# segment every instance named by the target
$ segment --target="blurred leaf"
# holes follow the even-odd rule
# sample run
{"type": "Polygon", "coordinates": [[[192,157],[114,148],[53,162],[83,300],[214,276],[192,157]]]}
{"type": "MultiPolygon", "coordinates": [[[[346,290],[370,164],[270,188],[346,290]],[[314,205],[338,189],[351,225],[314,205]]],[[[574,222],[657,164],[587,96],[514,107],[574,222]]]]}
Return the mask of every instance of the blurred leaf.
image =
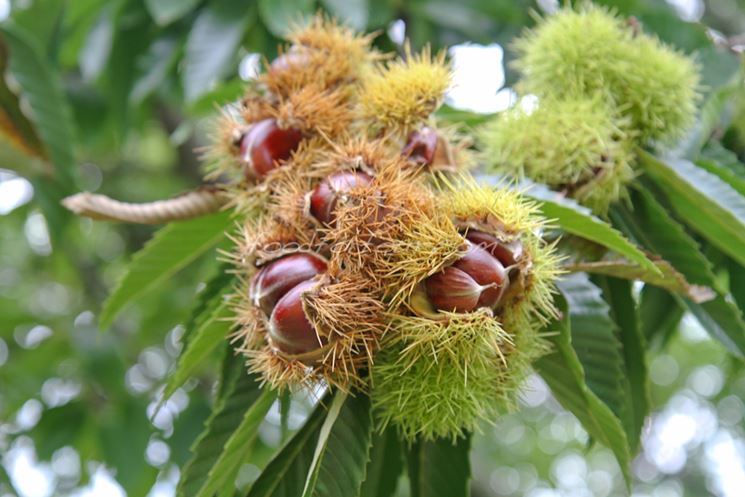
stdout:
{"type": "Polygon", "coordinates": [[[364,497],[394,497],[399,477],[404,469],[402,448],[394,427],[389,427],[382,433],[376,430],[373,434],[370,456],[359,496],[364,497]]]}
{"type": "Polygon", "coordinates": [[[315,4],[314,0],[258,0],[259,15],[268,29],[276,36],[282,38],[288,33],[292,25],[302,22],[314,13],[315,4]]]}
{"type": "Polygon", "coordinates": [[[563,268],[571,272],[584,272],[609,276],[634,281],[642,281],[688,297],[695,302],[702,302],[713,299],[716,295],[711,288],[689,284],[683,275],[676,270],[671,264],[664,260],[654,260],[655,264],[659,270],[659,274],[652,273],[624,259],[605,260],[570,263],[563,268]]]}
{"type": "Polygon", "coordinates": [[[48,230],[50,234],[53,247],[60,247],[63,243],[63,233],[70,220],[73,218],[73,214],[61,205],[61,201],[69,193],[68,189],[53,178],[36,177],[31,180],[34,190],[34,196],[36,203],[40,208],[45,218],[48,230]]]}
{"type": "Polygon", "coordinates": [[[449,124],[462,125],[473,127],[477,127],[494,118],[496,114],[492,113],[477,113],[465,110],[456,109],[444,103],[436,112],[436,116],[449,124]]]}
{"type": "Polygon", "coordinates": [[[738,93],[741,83],[737,81],[733,82],[718,89],[709,95],[702,108],[696,124],[676,147],[672,154],[678,156],[692,159],[696,157],[715,131],[727,123],[731,118],[732,112],[731,108],[738,93]]]}
{"type": "Polygon", "coordinates": [[[420,440],[414,443],[408,453],[408,471],[411,490],[410,497],[442,497],[465,496],[470,495],[470,485],[471,471],[469,457],[471,435],[460,437],[454,443],[450,440],[442,439],[431,441],[420,440]]]}
{"type": "Polygon", "coordinates": [[[219,460],[223,466],[220,482],[234,477],[237,470],[235,463],[241,464],[245,455],[244,450],[250,450],[250,440],[255,433],[250,432],[256,428],[253,423],[260,422],[273,399],[273,394],[268,388],[262,392],[257,376],[246,373],[244,368],[242,375],[231,378],[230,385],[225,388],[226,394],[224,398],[219,400],[206,424],[205,429],[192,447],[193,456],[183,468],[177,490],[177,496],[194,497],[208,486],[213,487],[219,482],[211,475],[219,460]],[[245,447],[236,447],[237,442],[245,442],[245,447]],[[242,425],[243,433],[237,433],[242,425]],[[226,453],[230,444],[230,454],[226,453]]]}
{"type": "Polygon", "coordinates": [[[741,196],[734,188],[716,176],[688,161],[680,159],[658,159],[646,152],[639,150],[641,166],[651,175],[666,194],[676,212],[694,229],[700,233],[721,250],[745,265],[745,197],[741,196]]]}
{"type": "Polygon", "coordinates": [[[145,4],[148,10],[158,25],[163,26],[167,25],[179,19],[195,8],[200,2],[200,0],[145,0],[145,4]]]}
{"type": "Polygon", "coordinates": [[[104,304],[99,321],[102,329],[108,327],[116,316],[126,305],[146,292],[156,287],[222,240],[232,224],[231,212],[224,212],[202,217],[187,221],[172,223],[159,231],[145,245],[141,250],[134,255],[125,273],[104,304]]]}
{"type": "Polygon", "coordinates": [[[115,30],[114,19],[116,15],[117,3],[107,3],[102,9],[91,31],[89,32],[84,45],[79,54],[79,66],[84,80],[89,81],[93,81],[99,76],[106,65],[111,53],[115,30]]]}
{"type": "Polygon", "coordinates": [[[137,60],[137,66],[141,71],[140,75],[135,81],[131,92],[129,96],[129,102],[136,105],[140,103],[157,89],[165,79],[169,71],[176,63],[180,53],[178,40],[174,36],[168,35],[164,35],[151,43],[146,52],[140,55],[137,60]]]}
{"type": "Polygon", "coordinates": [[[237,101],[244,94],[246,87],[246,83],[238,78],[220,84],[215,90],[205,93],[189,105],[189,112],[196,117],[209,116],[214,115],[215,105],[225,105],[237,101]]]}
{"type": "Polygon", "coordinates": [[[41,460],[49,461],[56,450],[61,447],[77,445],[78,439],[88,427],[89,417],[89,407],[83,400],[75,400],[61,406],[44,409],[38,423],[31,432],[37,455],[41,460]]]}
{"type": "Polygon", "coordinates": [[[624,424],[632,455],[639,451],[641,431],[650,408],[650,395],[648,377],[648,368],[646,360],[646,342],[640,330],[637,308],[632,293],[632,286],[631,282],[614,278],[601,278],[600,284],[604,295],[611,308],[612,317],[617,326],[622,346],[624,365],[623,371],[625,379],[623,385],[628,391],[626,395],[629,402],[623,405],[621,418],[624,424]]]}
{"type": "Polygon", "coordinates": [[[697,244],[647,190],[638,190],[631,193],[631,201],[634,207],[633,213],[627,207],[617,206],[612,213],[615,221],[640,242],[666,259],[692,283],[713,288],[717,293],[716,299],[699,304],[686,299],[684,303],[710,333],[722,342],[729,351],[740,358],[745,357],[745,324],[740,311],[725,295],[713,274],[711,264],[700,252],[697,244]]]}
{"type": "Polygon", "coordinates": [[[60,43],[64,39],[60,35],[60,26],[63,20],[67,16],[68,4],[56,0],[36,0],[32,2],[15,4],[10,16],[15,24],[28,33],[33,33],[34,38],[38,41],[44,57],[50,60],[56,60],[60,43]]]}
{"type": "Polygon", "coordinates": [[[659,274],[660,270],[643,252],[616,230],[606,223],[593,215],[589,210],[572,200],[538,187],[540,185],[533,185],[524,193],[537,199],[542,214],[563,230],[571,234],[590,240],[610,249],[636,263],[641,267],[654,274],[659,274]]]}
{"type": "Polygon", "coordinates": [[[179,358],[175,368],[170,374],[163,393],[162,402],[168,399],[178,388],[182,386],[205,361],[217,347],[220,343],[225,342],[233,323],[228,319],[233,315],[226,295],[232,288],[228,287],[219,293],[208,303],[203,315],[198,318],[199,325],[190,338],[179,358]]]}
{"type": "MultiPolygon", "coordinates": [[[[195,497],[211,497],[218,492],[222,495],[223,489],[228,488],[233,489],[235,476],[251,451],[253,441],[257,434],[259,426],[272,404],[276,398],[276,392],[265,387],[260,395],[247,411],[240,423],[225,444],[224,448],[207,475],[207,479],[195,497]]],[[[214,438],[211,433],[208,438],[214,438]]]]}
{"type": "MultiPolygon", "coordinates": [[[[170,460],[177,465],[182,471],[192,455],[190,448],[202,432],[204,428],[206,421],[212,413],[212,406],[208,403],[205,395],[198,391],[189,397],[189,404],[185,410],[180,413],[173,423],[173,434],[166,440],[171,450],[171,455],[170,460]]],[[[241,369],[246,370],[243,361],[240,361],[241,369]]],[[[230,347],[230,354],[234,351],[230,347]]]]}
{"type": "Polygon", "coordinates": [[[6,491],[17,496],[21,495],[19,491],[15,488],[11,479],[9,475],[6,470],[2,464],[0,464],[0,490],[6,491]]]}
{"type": "Polygon", "coordinates": [[[629,467],[631,460],[628,441],[620,421],[605,403],[600,400],[587,386],[582,365],[572,343],[571,320],[566,301],[558,296],[557,305],[564,315],[563,320],[552,323],[547,329],[558,333],[546,335],[553,346],[553,351],[536,362],[535,367],[552,391],[557,400],[579,420],[590,435],[613,452],[621,468],[622,473],[628,485],[630,481],[629,467]]]}
{"type": "Polygon", "coordinates": [[[359,392],[352,395],[339,391],[335,395],[320,431],[313,458],[308,473],[303,493],[303,497],[334,497],[342,495],[354,496],[359,494],[362,482],[365,478],[365,472],[372,440],[373,424],[371,406],[369,397],[359,392]]]}
{"type": "Polygon", "coordinates": [[[321,2],[331,15],[342,21],[351,27],[357,30],[362,30],[366,27],[368,20],[370,7],[369,0],[321,0],[321,2]]]}
{"type": "Polygon", "coordinates": [[[418,4],[415,13],[417,16],[430,20],[438,26],[454,30],[464,34],[475,41],[486,41],[484,38],[487,34],[491,25],[488,17],[475,10],[463,2],[451,2],[436,0],[429,0],[429,1],[418,4]]]}
{"type": "MultiPolygon", "coordinates": [[[[700,65],[701,79],[701,92],[707,97],[718,90],[737,82],[742,85],[742,75],[739,71],[739,66],[740,56],[729,49],[722,46],[718,46],[709,35],[709,39],[705,45],[696,50],[695,56],[700,65]]],[[[728,120],[731,116],[726,109],[722,113],[722,124],[726,125],[728,120]]]]}
{"type": "Polygon", "coordinates": [[[47,153],[55,167],[59,180],[68,190],[72,191],[73,174],[72,170],[74,159],[72,147],[73,141],[73,127],[72,118],[57,74],[51,71],[50,66],[44,58],[41,49],[32,35],[21,28],[9,22],[0,24],[0,36],[9,53],[9,69],[18,86],[21,109],[25,110],[29,119],[34,125],[47,153]]]}
{"type": "Polygon", "coordinates": [[[666,291],[659,288],[645,285],[640,294],[639,301],[639,314],[641,331],[647,342],[661,348],[677,329],[679,323],[685,311],[685,307],[674,297],[666,291]]]}
{"type": "Polygon", "coordinates": [[[19,97],[6,85],[5,73],[7,69],[8,55],[8,48],[4,43],[0,43],[0,74],[4,77],[0,77],[0,129],[10,142],[21,151],[30,156],[45,159],[46,155],[34,126],[24,114],[20,106],[19,97]]]}
{"type": "Polygon", "coordinates": [[[297,497],[302,495],[309,468],[314,457],[316,443],[319,437],[320,430],[327,413],[324,397],[318,404],[301,429],[290,439],[268,464],[248,492],[247,497],[297,497]]]}
{"type": "Polygon", "coordinates": [[[183,73],[183,83],[187,102],[193,102],[220,80],[231,66],[243,35],[254,13],[254,5],[230,0],[215,0],[203,8],[194,22],[186,42],[183,73]]]}
{"type": "Polygon", "coordinates": [[[115,128],[120,147],[125,142],[126,132],[133,127],[131,121],[135,117],[129,104],[129,98],[138,73],[136,64],[139,58],[147,49],[151,42],[153,32],[149,17],[141,2],[124,2],[121,9],[117,14],[116,23],[117,27],[105,71],[100,79],[99,85],[105,94],[113,124],[119,128],[115,128]]]}
{"type": "Polygon", "coordinates": [[[146,416],[146,407],[141,400],[121,396],[116,401],[111,403],[105,414],[98,413],[97,422],[100,426],[100,436],[104,457],[103,461],[114,470],[117,482],[125,489],[128,497],[144,497],[148,494],[158,475],[158,470],[149,464],[144,456],[148,445],[153,428],[146,416]]]}

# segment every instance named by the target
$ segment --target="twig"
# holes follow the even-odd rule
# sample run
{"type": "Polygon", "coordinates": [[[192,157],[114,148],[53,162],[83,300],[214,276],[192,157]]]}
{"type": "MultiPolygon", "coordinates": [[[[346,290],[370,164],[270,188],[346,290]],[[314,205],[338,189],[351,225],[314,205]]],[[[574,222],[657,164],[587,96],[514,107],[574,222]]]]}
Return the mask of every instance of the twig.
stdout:
{"type": "Polygon", "coordinates": [[[79,215],[99,220],[106,220],[145,224],[162,224],[172,221],[188,219],[216,212],[222,208],[227,202],[223,190],[213,187],[202,187],[195,190],[170,199],[144,203],[128,203],[119,201],[103,195],[86,192],[82,192],[63,199],[62,203],[66,208],[79,215]]]}

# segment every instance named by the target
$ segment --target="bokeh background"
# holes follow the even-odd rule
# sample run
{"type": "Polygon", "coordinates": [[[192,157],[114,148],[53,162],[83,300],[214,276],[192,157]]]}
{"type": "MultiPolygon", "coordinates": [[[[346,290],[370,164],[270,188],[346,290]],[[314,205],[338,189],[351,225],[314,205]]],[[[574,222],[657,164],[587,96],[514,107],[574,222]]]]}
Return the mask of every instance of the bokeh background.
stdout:
{"type": "MultiPolygon", "coordinates": [[[[57,170],[13,146],[4,135],[0,137],[0,496],[172,496],[180,469],[208,414],[218,359],[206,361],[198,377],[179,390],[155,416],[155,406],[178,351],[190,305],[218,267],[213,252],[128,308],[108,332],[97,329],[97,312],[131,255],[152,235],[153,227],[95,222],[70,216],[57,205],[60,197],[87,189],[134,202],[166,198],[201,184],[199,149],[208,142],[211,123],[222,105],[234,101],[260,68],[264,57],[271,59],[289,22],[322,9],[361,29],[380,31],[376,44],[386,50],[400,50],[405,37],[417,48],[429,42],[435,49],[450,47],[456,77],[441,117],[469,124],[515,103],[510,87],[516,76],[508,67],[510,41],[537,16],[555,11],[558,2],[547,0],[250,0],[0,0],[0,19],[26,31],[24,41],[42,64],[46,81],[60,90],[51,123],[66,139],[57,144],[57,170]]],[[[633,463],[634,497],[741,496],[745,494],[745,370],[709,338],[692,316],[649,329],[653,412],[644,430],[642,451],[633,463]]],[[[520,411],[483,428],[472,453],[473,496],[580,497],[622,495],[624,486],[611,452],[591,441],[575,419],[555,402],[538,377],[529,379],[520,411]]],[[[736,52],[745,48],[745,0],[621,0],[601,2],[638,19],[647,30],[699,58],[708,92],[729,81],[742,65],[736,52]]],[[[293,402],[289,426],[280,426],[278,410],[265,421],[251,462],[242,467],[238,486],[249,485],[273,448],[302,423],[309,404],[300,397],[293,402]]],[[[728,149],[745,158],[745,132],[725,137],[728,149]]],[[[20,84],[6,71],[0,99],[20,84]]],[[[733,119],[745,131],[745,104],[733,119]]],[[[5,68],[6,45],[0,42],[0,70],[5,68]]]]}

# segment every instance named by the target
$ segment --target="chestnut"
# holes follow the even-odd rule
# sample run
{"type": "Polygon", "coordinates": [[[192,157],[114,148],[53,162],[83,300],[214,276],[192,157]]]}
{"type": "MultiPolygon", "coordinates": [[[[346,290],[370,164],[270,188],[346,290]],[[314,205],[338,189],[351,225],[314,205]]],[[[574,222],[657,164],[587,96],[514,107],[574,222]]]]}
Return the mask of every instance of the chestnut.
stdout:
{"type": "Polygon", "coordinates": [[[333,224],[335,217],[334,211],[337,206],[339,200],[347,193],[356,187],[369,185],[372,181],[372,177],[367,174],[360,171],[340,171],[329,176],[320,183],[313,191],[310,198],[310,213],[319,221],[324,224],[329,225],[333,224]]]}
{"type": "Polygon", "coordinates": [[[310,279],[326,270],[326,262],[320,258],[308,253],[295,253],[286,255],[263,266],[253,277],[250,287],[250,298],[253,304],[260,308],[269,317],[279,299],[295,286],[304,281],[310,279]]]}
{"type": "Polygon", "coordinates": [[[304,354],[320,348],[326,342],[316,332],[315,328],[306,315],[302,297],[304,293],[313,289],[319,282],[314,279],[301,282],[282,296],[275,305],[270,317],[268,333],[273,345],[282,352],[289,354],[304,354]]]}
{"type": "Polygon", "coordinates": [[[466,253],[459,259],[449,266],[425,280],[425,287],[428,300],[437,310],[460,312],[470,312],[482,307],[495,308],[509,284],[509,278],[503,264],[485,249],[469,241],[466,253]]]}
{"type": "Polygon", "coordinates": [[[432,165],[434,161],[439,139],[438,133],[432,128],[428,127],[424,127],[417,131],[413,131],[408,137],[407,142],[401,153],[410,160],[421,165],[432,165]]]}
{"type": "Polygon", "coordinates": [[[485,249],[493,256],[501,262],[503,266],[508,267],[516,265],[521,259],[523,255],[523,248],[521,243],[518,239],[511,242],[503,242],[494,236],[482,231],[476,230],[469,230],[466,234],[467,239],[475,244],[480,246],[485,249]]]}
{"type": "Polygon", "coordinates": [[[256,178],[261,178],[277,167],[279,161],[289,159],[293,151],[296,150],[302,138],[302,134],[299,130],[292,128],[280,128],[275,118],[268,118],[253,124],[243,136],[240,141],[240,154],[245,166],[247,175],[256,178]]]}

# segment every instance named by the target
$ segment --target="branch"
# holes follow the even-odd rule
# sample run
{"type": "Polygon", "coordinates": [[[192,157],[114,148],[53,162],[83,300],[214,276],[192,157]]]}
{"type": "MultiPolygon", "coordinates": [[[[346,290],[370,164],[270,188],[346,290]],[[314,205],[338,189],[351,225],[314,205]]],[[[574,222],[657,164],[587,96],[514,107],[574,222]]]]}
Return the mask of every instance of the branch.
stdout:
{"type": "Polygon", "coordinates": [[[200,187],[200,188],[170,199],[144,203],[128,203],[119,201],[103,195],[84,192],[73,195],[62,200],[62,205],[76,214],[94,219],[126,222],[144,224],[160,224],[197,217],[215,212],[221,209],[227,202],[222,190],[215,187],[200,187]]]}

